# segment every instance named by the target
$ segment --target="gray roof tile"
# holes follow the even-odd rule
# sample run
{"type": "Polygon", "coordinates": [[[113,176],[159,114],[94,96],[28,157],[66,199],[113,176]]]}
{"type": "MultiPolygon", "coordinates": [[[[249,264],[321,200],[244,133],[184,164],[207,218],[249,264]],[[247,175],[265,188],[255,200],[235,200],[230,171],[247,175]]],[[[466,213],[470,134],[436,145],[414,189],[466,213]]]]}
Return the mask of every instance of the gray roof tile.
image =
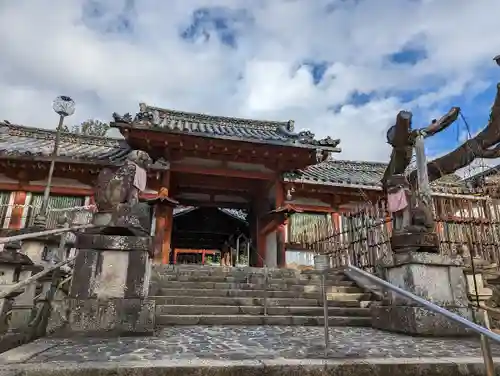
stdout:
{"type": "MultiPolygon", "coordinates": [[[[59,152],[58,152],[60,159],[78,162],[88,162],[108,164],[119,164],[123,162],[128,154],[131,150],[124,140],[101,137],[74,135],[76,134],[62,133],[61,138],[59,152]]],[[[8,157],[41,158],[50,156],[52,152],[54,144],[56,132],[51,130],[25,127],[4,122],[0,122],[0,157],[8,157]]]]}
{"type": "MultiPolygon", "coordinates": [[[[342,160],[329,160],[309,167],[305,169],[283,174],[286,180],[300,182],[317,184],[366,187],[380,190],[382,187],[381,180],[388,164],[379,162],[356,161],[342,160]]],[[[452,174],[445,176],[431,184],[435,191],[469,192],[466,186],[459,176],[452,174]]]]}
{"type": "Polygon", "coordinates": [[[281,144],[312,148],[319,147],[333,151],[340,151],[337,147],[341,141],[329,137],[319,140],[315,139],[313,134],[308,131],[294,132],[294,121],[281,122],[277,121],[265,121],[192,113],[160,108],[141,104],[140,111],[133,119],[129,113],[122,116],[115,113],[113,115],[115,122],[114,126],[119,126],[129,122],[131,127],[150,128],[160,131],[171,132],[183,132],[207,137],[233,139],[254,142],[263,142],[273,144],[281,144]]]}
{"type": "MultiPolygon", "coordinates": [[[[298,171],[285,173],[284,177],[289,181],[296,181],[315,184],[362,186],[380,189],[380,182],[387,164],[376,162],[337,160],[329,160],[298,171]]],[[[60,153],[60,158],[69,162],[80,162],[110,165],[118,165],[123,162],[131,149],[124,140],[104,137],[84,136],[66,133],[61,136],[60,153]]],[[[39,160],[50,156],[55,138],[55,131],[14,125],[6,122],[0,122],[0,157],[7,158],[31,158],[39,160]]],[[[443,178],[434,183],[435,189],[460,188],[466,183],[454,174],[443,178]]]]}
{"type": "Polygon", "coordinates": [[[318,183],[356,185],[380,186],[380,181],[387,165],[383,163],[358,161],[336,160],[331,161],[327,161],[314,165],[302,170],[285,174],[285,178],[292,180],[298,180],[308,182],[318,183]]]}

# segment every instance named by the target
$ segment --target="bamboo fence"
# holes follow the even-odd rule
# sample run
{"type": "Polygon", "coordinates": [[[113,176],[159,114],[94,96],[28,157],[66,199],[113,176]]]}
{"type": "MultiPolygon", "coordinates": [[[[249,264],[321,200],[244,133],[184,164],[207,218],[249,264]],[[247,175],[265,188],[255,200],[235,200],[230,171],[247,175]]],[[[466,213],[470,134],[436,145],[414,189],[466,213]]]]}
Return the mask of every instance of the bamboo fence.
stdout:
{"type": "MultiPolygon", "coordinates": [[[[345,266],[348,256],[351,263],[361,268],[374,270],[377,266],[392,258],[390,241],[392,222],[384,201],[371,204],[364,204],[339,214],[338,220],[332,220],[330,216],[305,213],[295,214],[290,221],[289,242],[298,248],[331,255],[333,266],[345,266]]],[[[472,244],[472,254],[480,256],[492,264],[500,265],[500,200],[482,196],[466,199],[454,197],[434,196],[433,201],[434,216],[442,254],[453,255],[463,251],[467,244],[472,244]]]]}

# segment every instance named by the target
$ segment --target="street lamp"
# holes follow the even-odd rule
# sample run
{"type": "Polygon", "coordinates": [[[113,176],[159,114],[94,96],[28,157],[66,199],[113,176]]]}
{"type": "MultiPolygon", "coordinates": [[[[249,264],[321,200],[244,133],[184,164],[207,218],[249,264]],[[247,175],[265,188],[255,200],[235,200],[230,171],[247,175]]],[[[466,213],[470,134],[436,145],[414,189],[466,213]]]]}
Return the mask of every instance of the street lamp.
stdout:
{"type": "Polygon", "coordinates": [[[45,226],[46,218],[51,187],[55,164],[58,154],[59,145],[60,141],[60,137],[63,127],[64,118],[73,115],[75,111],[75,103],[72,98],[65,96],[58,96],[53,102],[53,109],[59,116],[59,122],[56,130],[56,134],[54,146],[51,156],[51,162],[47,179],[47,183],[44,192],[43,202],[39,213],[37,216],[37,224],[45,226]]]}

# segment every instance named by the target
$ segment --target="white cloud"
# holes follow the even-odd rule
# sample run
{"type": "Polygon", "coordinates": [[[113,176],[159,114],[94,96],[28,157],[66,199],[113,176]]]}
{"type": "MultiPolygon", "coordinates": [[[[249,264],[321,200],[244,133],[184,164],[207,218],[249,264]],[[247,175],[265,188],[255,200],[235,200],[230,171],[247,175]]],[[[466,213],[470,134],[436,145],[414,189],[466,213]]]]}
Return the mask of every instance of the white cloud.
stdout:
{"type": "Polygon", "coordinates": [[[342,139],[343,158],[387,160],[385,132],[400,109],[417,108],[426,113],[432,114],[452,97],[475,93],[485,89],[485,80],[492,65],[491,58],[500,51],[497,22],[500,6],[499,0],[426,0],[343,1],[339,0],[171,0],[167,1],[135,0],[130,22],[132,29],[129,33],[117,33],[119,17],[124,15],[124,4],[132,1],[106,0],[18,0],[0,3],[0,118],[28,125],[53,128],[57,120],[51,109],[51,99],[60,94],[71,95],[77,102],[77,112],[71,120],[76,123],[90,117],[108,120],[113,112],[135,112],[140,101],[163,107],[216,114],[285,120],[294,119],[298,128],[309,128],[319,136],[331,135],[342,139]],[[219,7],[218,16],[231,16],[226,26],[236,32],[236,49],[223,45],[211,29],[209,41],[201,32],[191,44],[178,36],[189,25],[194,11],[201,7],[219,7]],[[389,63],[387,56],[409,46],[425,49],[427,58],[415,65],[396,66],[389,63]],[[309,68],[300,65],[306,61],[329,62],[322,81],[315,84],[309,68]],[[404,103],[397,90],[416,91],[423,89],[435,89],[429,93],[416,94],[409,103],[404,103]],[[83,18],[84,10],[88,13],[93,4],[104,5],[102,18],[83,18]],[[371,100],[358,106],[349,103],[354,92],[371,94],[371,100]]]}

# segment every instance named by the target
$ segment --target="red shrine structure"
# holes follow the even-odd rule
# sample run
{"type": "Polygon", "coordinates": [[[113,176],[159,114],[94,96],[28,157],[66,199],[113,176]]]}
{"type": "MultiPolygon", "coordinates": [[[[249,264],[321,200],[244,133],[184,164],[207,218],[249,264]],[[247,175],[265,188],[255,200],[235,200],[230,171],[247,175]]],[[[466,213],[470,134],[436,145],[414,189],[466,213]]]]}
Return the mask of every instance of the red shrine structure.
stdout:
{"type": "MultiPolygon", "coordinates": [[[[199,250],[201,261],[213,257],[215,250],[221,251],[226,247],[237,248],[237,260],[243,254],[250,265],[275,267],[301,263],[293,260],[305,238],[311,234],[310,223],[330,223],[332,229],[342,227],[341,214],[356,204],[379,201],[382,196],[380,181],[386,167],[384,163],[335,160],[333,156],[340,152],[340,140],[330,138],[318,139],[309,131],[296,131],[293,121],[276,122],[215,116],[170,110],[140,104],[140,110],[135,116],[114,114],[110,125],[120,131],[124,139],[78,135],[67,133],[61,135],[49,206],[55,211],[92,204],[93,183],[102,167],[119,167],[132,149],[147,151],[154,161],[148,173],[147,191],[143,193],[143,199],[168,198],[157,202],[153,219],[157,263],[170,263],[188,259],[189,250],[199,250]],[[176,208],[169,204],[175,200],[182,206],[176,208]]],[[[0,227],[14,229],[31,225],[41,204],[56,132],[17,125],[4,121],[0,123],[0,227]]],[[[452,183],[436,191],[460,190],[460,184],[452,183]]]]}

